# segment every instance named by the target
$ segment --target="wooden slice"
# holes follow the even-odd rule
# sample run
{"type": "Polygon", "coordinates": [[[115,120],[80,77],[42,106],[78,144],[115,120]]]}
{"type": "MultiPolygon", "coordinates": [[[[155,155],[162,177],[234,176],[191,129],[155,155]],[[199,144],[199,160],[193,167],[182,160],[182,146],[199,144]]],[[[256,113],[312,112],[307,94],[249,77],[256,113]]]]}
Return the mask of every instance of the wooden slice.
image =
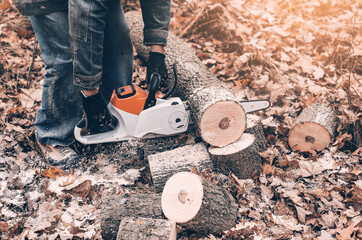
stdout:
{"type": "Polygon", "coordinates": [[[158,153],[148,156],[148,159],[153,182],[156,192],[162,192],[164,186],[166,182],[170,177],[178,172],[186,171],[190,171],[194,167],[200,172],[204,169],[212,169],[213,165],[206,147],[203,143],[196,143],[198,144],[188,145],[178,148],[171,150],[158,153]]]}
{"type": "Polygon", "coordinates": [[[176,226],[176,222],[163,219],[144,218],[138,217],[126,217],[122,219],[120,224],[119,229],[117,236],[117,240],[172,240],[176,240],[177,235],[176,226]]]}
{"type": "Polygon", "coordinates": [[[211,106],[206,110],[201,119],[200,126],[201,133],[203,140],[213,146],[224,146],[235,141],[240,138],[244,131],[246,126],[246,115],[241,105],[235,102],[229,101],[221,101],[211,106]]]}
{"type": "Polygon", "coordinates": [[[120,223],[123,218],[128,217],[140,217],[161,219],[163,217],[161,207],[161,194],[144,194],[136,194],[128,196],[124,196],[116,195],[108,197],[102,202],[101,219],[102,217],[102,239],[116,239],[119,228],[120,223]]]}
{"type": "Polygon", "coordinates": [[[244,133],[239,140],[231,144],[221,148],[214,147],[210,146],[208,150],[214,165],[214,168],[227,175],[231,172],[235,174],[239,178],[247,178],[251,176],[256,171],[260,171],[262,164],[262,160],[259,154],[259,148],[257,144],[253,135],[244,133]]]}
{"type": "Polygon", "coordinates": [[[162,194],[161,203],[163,212],[168,219],[180,223],[184,228],[188,229],[206,234],[213,233],[219,233],[225,230],[229,229],[235,225],[237,206],[232,196],[223,188],[213,184],[192,173],[185,172],[181,172],[174,175],[167,181],[162,194]]]}
{"type": "Polygon", "coordinates": [[[288,140],[289,145],[293,151],[309,152],[316,155],[316,151],[321,151],[332,142],[335,135],[335,131],[337,126],[338,120],[335,113],[331,107],[325,104],[314,104],[303,110],[293,126],[289,133],[288,140]]]}

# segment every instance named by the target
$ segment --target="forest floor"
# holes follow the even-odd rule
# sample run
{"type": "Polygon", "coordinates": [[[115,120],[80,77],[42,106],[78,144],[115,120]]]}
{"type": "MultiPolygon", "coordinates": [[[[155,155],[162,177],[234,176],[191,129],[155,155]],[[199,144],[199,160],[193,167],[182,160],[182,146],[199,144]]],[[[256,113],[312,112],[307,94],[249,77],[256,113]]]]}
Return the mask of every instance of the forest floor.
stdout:
{"type": "MultiPolygon", "coordinates": [[[[362,239],[362,167],[361,125],[362,87],[361,0],[317,0],[313,1],[255,0],[207,0],[176,0],[172,5],[171,30],[190,44],[207,68],[230,87],[240,100],[269,99],[272,104],[268,110],[257,113],[262,119],[268,149],[261,153],[264,163],[260,176],[242,180],[229,176],[229,189],[239,204],[237,225],[221,235],[202,236],[195,233],[180,232],[179,239],[362,239]],[[287,143],[288,132],[296,118],[304,108],[314,103],[329,103],[335,110],[339,119],[337,138],[328,148],[314,155],[293,152],[287,143]]],[[[0,239],[101,239],[101,222],[100,211],[102,199],[112,194],[130,194],[138,192],[150,192],[154,191],[146,159],[147,154],[163,150],[150,148],[146,141],[134,141],[112,144],[102,144],[90,146],[74,145],[81,157],[80,163],[65,170],[53,168],[45,161],[35,142],[34,119],[41,100],[41,89],[44,70],[40,52],[29,22],[8,1],[2,0],[0,6],[0,239]]],[[[191,128],[187,133],[172,139],[170,148],[199,141],[195,128],[191,128]]],[[[145,77],[145,66],[135,53],[135,81],[142,84],[145,77]]],[[[122,0],[125,11],[140,9],[137,0],[122,0]]]]}

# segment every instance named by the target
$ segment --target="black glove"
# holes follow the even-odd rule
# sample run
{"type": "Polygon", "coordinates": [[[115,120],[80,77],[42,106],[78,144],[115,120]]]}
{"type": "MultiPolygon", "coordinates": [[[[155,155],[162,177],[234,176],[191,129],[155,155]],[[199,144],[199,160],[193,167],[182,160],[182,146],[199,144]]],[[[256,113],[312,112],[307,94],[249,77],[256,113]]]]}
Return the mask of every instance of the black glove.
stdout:
{"type": "Polygon", "coordinates": [[[159,73],[161,77],[161,81],[160,85],[161,87],[165,87],[164,84],[168,77],[168,73],[165,62],[165,54],[164,54],[157,52],[150,52],[149,58],[147,66],[147,71],[146,80],[148,87],[149,85],[150,78],[153,73],[159,73]]]}

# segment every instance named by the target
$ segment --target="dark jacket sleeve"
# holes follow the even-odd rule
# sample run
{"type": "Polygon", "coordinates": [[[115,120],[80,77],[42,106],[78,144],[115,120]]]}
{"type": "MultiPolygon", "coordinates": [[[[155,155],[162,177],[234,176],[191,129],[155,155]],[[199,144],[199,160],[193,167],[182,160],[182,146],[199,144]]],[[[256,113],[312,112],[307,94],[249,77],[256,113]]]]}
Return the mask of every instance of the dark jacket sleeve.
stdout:
{"type": "Polygon", "coordinates": [[[144,28],[144,45],[152,45],[156,44],[161,45],[166,45],[167,41],[168,34],[169,28],[170,16],[171,0],[140,0],[143,18],[144,23],[145,27],[144,28]]]}
{"type": "Polygon", "coordinates": [[[14,3],[16,7],[22,15],[30,16],[33,15],[41,15],[48,14],[54,12],[58,12],[67,10],[68,4],[68,0],[14,0],[14,3]]]}

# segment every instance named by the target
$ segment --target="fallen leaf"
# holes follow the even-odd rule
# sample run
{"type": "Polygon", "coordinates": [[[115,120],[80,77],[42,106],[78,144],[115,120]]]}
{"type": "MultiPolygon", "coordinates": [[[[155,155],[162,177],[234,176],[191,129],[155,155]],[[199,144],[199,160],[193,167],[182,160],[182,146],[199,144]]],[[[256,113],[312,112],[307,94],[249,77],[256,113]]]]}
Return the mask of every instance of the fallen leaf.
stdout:
{"type": "Polygon", "coordinates": [[[296,175],[298,175],[304,177],[314,176],[321,173],[324,169],[325,170],[321,164],[317,162],[309,161],[300,161],[299,164],[300,168],[296,170],[296,175]]]}
{"type": "Polygon", "coordinates": [[[5,222],[0,222],[0,233],[3,232],[8,232],[9,229],[9,225],[5,222]]]}
{"type": "Polygon", "coordinates": [[[41,173],[42,176],[47,177],[54,179],[59,176],[63,176],[64,174],[62,170],[56,167],[52,167],[54,168],[49,168],[45,170],[41,173]]]}
{"type": "Polygon", "coordinates": [[[296,207],[298,219],[300,222],[305,223],[305,219],[306,215],[310,215],[313,213],[309,211],[304,209],[305,208],[300,207],[296,205],[295,207],[296,207]]]}
{"type": "Polygon", "coordinates": [[[274,194],[269,188],[262,184],[260,185],[261,191],[261,195],[264,201],[269,202],[274,195],[274,194]]]}
{"type": "Polygon", "coordinates": [[[322,215],[322,221],[323,219],[322,224],[325,229],[326,229],[334,227],[335,223],[336,219],[337,221],[338,216],[336,215],[331,211],[330,211],[327,213],[322,215]]]}
{"type": "Polygon", "coordinates": [[[83,199],[87,197],[87,196],[91,191],[91,183],[93,183],[89,180],[85,180],[85,181],[74,187],[68,190],[63,190],[64,192],[69,193],[76,196],[80,197],[84,198],[83,199]]]}
{"type": "Polygon", "coordinates": [[[10,7],[10,3],[9,0],[2,0],[2,2],[0,2],[0,9],[4,10],[4,11],[8,8],[10,7]]]}
{"type": "Polygon", "coordinates": [[[337,235],[337,239],[340,240],[347,240],[352,239],[350,240],[355,239],[351,237],[354,231],[358,229],[355,229],[353,225],[351,225],[346,228],[342,229],[337,229],[337,233],[340,235],[337,235]]]}
{"type": "Polygon", "coordinates": [[[79,176],[71,174],[65,178],[64,181],[62,181],[59,185],[62,187],[64,187],[74,183],[78,177],[79,176]]]}

